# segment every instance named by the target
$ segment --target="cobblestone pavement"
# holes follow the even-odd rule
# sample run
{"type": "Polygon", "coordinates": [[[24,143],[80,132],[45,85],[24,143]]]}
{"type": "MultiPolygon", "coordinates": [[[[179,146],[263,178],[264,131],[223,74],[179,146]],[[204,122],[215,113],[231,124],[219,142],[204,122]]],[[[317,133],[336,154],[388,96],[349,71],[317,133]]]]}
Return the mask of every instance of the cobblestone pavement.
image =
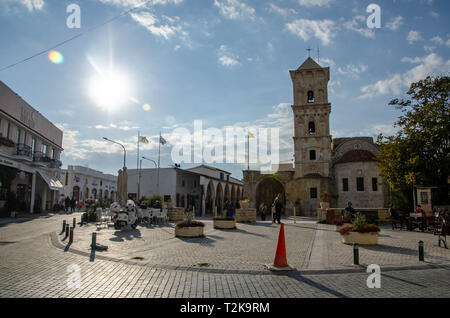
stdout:
{"type": "Polygon", "coordinates": [[[153,297],[212,298],[216,297],[233,298],[344,297],[449,297],[450,267],[444,266],[425,267],[421,269],[382,272],[380,289],[369,289],[366,285],[368,274],[363,271],[355,272],[323,274],[307,274],[296,271],[285,274],[274,274],[267,271],[256,271],[228,273],[216,273],[206,269],[176,270],[152,268],[148,266],[127,264],[108,260],[94,259],[73,253],[62,251],[53,247],[48,235],[41,235],[33,239],[24,240],[17,243],[4,244],[0,246],[1,259],[0,268],[0,297],[75,297],[79,298],[92,297],[153,297]],[[68,271],[68,266],[74,264],[80,267],[80,287],[70,289],[67,283],[73,273],[68,271]]]}
{"type": "MultiPolygon", "coordinates": [[[[107,254],[65,250],[55,230],[60,231],[61,223],[65,216],[57,215],[47,219],[41,219],[0,227],[0,297],[180,297],[184,298],[223,297],[227,298],[350,297],[450,297],[450,265],[427,264],[419,266],[395,268],[381,265],[381,288],[369,289],[366,284],[368,276],[364,267],[349,266],[348,259],[332,256],[342,253],[341,248],[350,248],[342,244],[335,246],[327,240],[327,236],[339,235],[329,226],[320,226],[308,221],[295,224],[287,220],[285,228],[289,263],[296,266],[298,270],[285,273],[274,273],[262,268],[262,264],[273,261],[278,226],[269,224],[239,224],[236,232],[215,230],[207,224],[206,238],[193,241],[174,239],[169,227],[147,230],[168,232],[168,234],[155,234],[154,243],[132,245],[139,240],[132,238],[119,243],[127,242],[134,248],[133,253],[149,253],[143,261],[131,260],[129,256],[111,260],[107,254]],[[74,274],[68,270],[70,265],[79,266],[81,283],[78,288],[70,288],[67,283],[74,274]],[[311,256],[329,260],[323,271],[314,270],[311,256]],[[325,270],[333,262],[347,264],[339,270],[325,270]],[[316,244],[327,252],[314,254],[316,244]],[[206,262],[209,266],[193,266],[206,262]]],[[[407,232],[390,232],[386,229],[380,239],[382,249],[374,251],[389,262],[391,258],[389,248],[396,248],[390,240],[397,242],[396,235],[400,236],[399,248],[410,249],[417,244],[417,237],[426,242],[426,249],[437,241],[433,235],[407,232]]],[[[434,263],[443,262],[447,259],[448,253],[442,248],[433,252],[436,256],[434,263]]],[[[373,257],[368,251],[361,251],[361,259],[373,257]]],[[[411,253],[398,254],[406,259],[414,258],[411,253]]],[[[116,256],[126,256],[122,250],[117,252],[116,256]]],[[[146,239],[145,229],[141,229],[142,238],[146,239]]],[[[76,233],[83,230],[76,227],[76,233]]]]}
{"type": "MultiPolygon", "coordinates": [[[[210,268],[232,270],[263,270],[274,258],[280,226],[267,221],[250,224],[237,223],[237,230],[215,230],[211,220],[202,220],[206,225],[204,238],[188,239],[174,238],[174,223],[158,226],[140,226],[135,230],[118,231],[111,228],[103,228],[97,229],[96,225],[83,226],[75,229],[74,241],[69,250],[90,253],[91,233],[97,230],[97,242],[108,246],[108,251],[97,254],[107,257],[128,261],[133,260],[137,263],[163,268],[206,266],[210,268]]],[[[301,219],[294,224],[292,220],[286,220],[285,234],[288,264],[296,269],[323,270],[353,268],[353,247],[341,243],[340,235],[331,225],[317,224],[311,219],[301,219]]],[[[450,263],[450,250],[439,247],[437,237],[429,233],[413,232],[393,230],[385,226],[380,234],[378,246],[370,247],[360,246],[360,265],[378,264],[382,266],[421,265],[418,255],[418,241],[423,240],[425,249],[425,259],[427,263],[436,264],[450,263]]],[[[67,243],[63,235],[53,234],[58,237],[62,249],[67,243]]]]}

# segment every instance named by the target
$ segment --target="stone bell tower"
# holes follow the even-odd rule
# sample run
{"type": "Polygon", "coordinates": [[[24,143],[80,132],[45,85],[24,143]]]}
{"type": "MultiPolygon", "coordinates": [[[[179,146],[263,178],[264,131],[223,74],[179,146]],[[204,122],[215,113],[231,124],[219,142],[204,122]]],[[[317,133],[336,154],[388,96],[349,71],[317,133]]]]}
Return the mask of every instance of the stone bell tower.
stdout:
{"type": "Polygon", "coordinates": [[[298,179],[298,185],[301,189],[298,194],[299,198],[308,205],[308,208],[314,209],[319,203],[321,193],[326,192],[330,197],[331,170],[330,172],[331,154],[331,139],[329,127],[329,118],[331,110],[331,105],[328,101],[328,96],[327,87],[329,79],[329,67],[323,68],[312,59],[309,56],[297,70],[291,70],[290,73],[293,85],[293,103],[292,108],[294,115],[294,132],[295,170],[294,179],[298,179]]]}

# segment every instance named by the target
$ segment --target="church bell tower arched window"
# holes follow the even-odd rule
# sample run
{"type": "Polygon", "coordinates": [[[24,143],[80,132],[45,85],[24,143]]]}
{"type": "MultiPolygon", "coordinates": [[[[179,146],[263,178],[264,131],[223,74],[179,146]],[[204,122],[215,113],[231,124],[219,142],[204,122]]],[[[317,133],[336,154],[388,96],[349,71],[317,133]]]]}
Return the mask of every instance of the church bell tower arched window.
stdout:
{"type": "Polygon", "coordinates": [[[314,92],[312,91],[308,91],[307,94],[307,103],[314,103],[314,92]]]}
{"type": "Polygon", "coordinates": [[[316,132],[315,125],[315,123],[313,122],[309,122],[308,126],[308,130],[309,134],[312,134],[316,132]]]}

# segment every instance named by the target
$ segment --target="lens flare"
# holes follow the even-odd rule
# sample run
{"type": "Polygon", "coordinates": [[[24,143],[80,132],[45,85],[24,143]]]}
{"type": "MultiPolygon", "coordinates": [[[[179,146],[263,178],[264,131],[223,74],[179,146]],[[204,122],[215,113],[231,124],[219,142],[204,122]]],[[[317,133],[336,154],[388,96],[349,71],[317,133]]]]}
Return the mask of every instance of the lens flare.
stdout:
{"type": "Polygon", "coordinates": [[[90,94],[94,101],[100,106],[113,110],[120,105],[124,104],[129,98],[129,85],[127,79],[117,73],[112,72],[101,76],[96,76],[92,78],[89,84],[90,90],[90,94]]]}
{"type": "Polygon", "coordinates": [[[49,52],[48,57],[51,62],[55,64],[62,64],[64,62],[64,58],[62,54],[60,52],[53,50],[49,52]]]}
{"type": "Polygon", "coordinates": [[[144,111],[150,111],[151,110],[151,106],[148,104],[144,104],[142,107],[144,111]]]}

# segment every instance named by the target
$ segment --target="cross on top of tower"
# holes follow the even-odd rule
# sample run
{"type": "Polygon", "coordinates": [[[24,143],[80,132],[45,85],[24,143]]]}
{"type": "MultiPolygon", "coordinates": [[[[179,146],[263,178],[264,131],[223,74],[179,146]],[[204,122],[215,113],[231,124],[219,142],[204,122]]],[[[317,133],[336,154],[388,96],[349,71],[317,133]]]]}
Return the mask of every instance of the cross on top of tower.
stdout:
{"type": "Polygon", "coordinates": [[[311,49],[309,46],[308,49],[306,49],[308,52],[308,57],[310,57],[310,53],[311,49]]]}

